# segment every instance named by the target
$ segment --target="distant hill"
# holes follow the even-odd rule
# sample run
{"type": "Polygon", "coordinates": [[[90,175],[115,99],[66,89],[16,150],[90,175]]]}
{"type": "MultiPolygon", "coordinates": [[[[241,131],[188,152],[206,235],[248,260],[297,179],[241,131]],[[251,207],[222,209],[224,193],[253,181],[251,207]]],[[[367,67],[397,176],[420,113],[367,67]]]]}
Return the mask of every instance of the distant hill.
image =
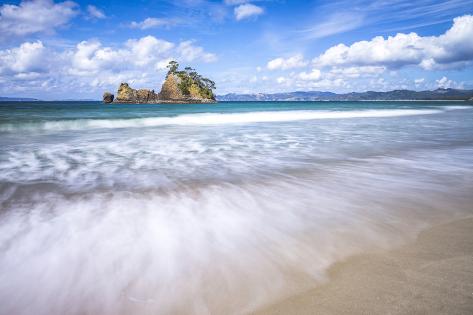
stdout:
{"type": "Polygon", "coordinates": [[[29,101],[40,101],[39,99],[31,98],[12,97],[0,97],[0,102],[17,101],[24,101],[22,102],[29,101]]]}
{"type": "Polygon", "coordinates": [[[386,92],[377,92],[373,91],[361,92],[355,92],[340,94],[330,92],[310,91],[304,92],[302,91],[283,93],[263,94],[265,93],[251,94],[236,94],[232,93],[224,95],[217,96],[217,101],[364,101],[371,100],[375,101],[390,100],[473,100],[473,90],[443,89],[440,88],[432,91],[395,90],[386,92]]]}

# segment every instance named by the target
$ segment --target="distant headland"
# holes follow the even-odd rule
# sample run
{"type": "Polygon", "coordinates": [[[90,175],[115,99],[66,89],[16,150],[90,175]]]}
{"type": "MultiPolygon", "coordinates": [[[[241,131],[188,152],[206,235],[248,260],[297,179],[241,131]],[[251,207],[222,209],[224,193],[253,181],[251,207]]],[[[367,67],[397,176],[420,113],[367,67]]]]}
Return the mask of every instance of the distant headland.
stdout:
{"type": "Polygon", "coordinates": [[[244,94],[237,94],[233,93],[217,96],[218,101],[237,101],[241,102],[250,101],[402,101],[441,101],[473,101],[473,90],[467,90],[447,88],[439,88],[435,90],[416,91],[408,90],[395,90],[384,92],[371,91],[361,92],[355,92],[340,94],[331,92],[315,91],[307,91],[285,92],[268,94],[266,93],[244,94]]]}
{"type": "Polygon", "coordinates": [[[161,91],[156,94],[154,90],[144,89],[133,89],[126,83],[121,83],[118,89],[116,97],[108,91],[103,94],[103,103],[136,103],[140,104],[169,103],[215,103],[216,99],[213,91],[215,88],[215,83],[211,80],[200,75],[192,67],[187,67],[182,71],[179,70],[179,64],[175,61],[170,61],[167,67],[169,69],[167,73],[165,81],[162,86],[161,91]]]}

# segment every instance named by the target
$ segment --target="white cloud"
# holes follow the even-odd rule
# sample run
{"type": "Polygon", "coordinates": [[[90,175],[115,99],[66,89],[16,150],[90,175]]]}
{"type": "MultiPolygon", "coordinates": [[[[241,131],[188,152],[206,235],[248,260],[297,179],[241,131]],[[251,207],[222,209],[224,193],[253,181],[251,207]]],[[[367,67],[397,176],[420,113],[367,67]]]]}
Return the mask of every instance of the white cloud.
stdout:
{"type": "Polygon", "coordinates": [[[194,46],[192,41],[185,41],[181,42],[177,48],[177,52],[179,53],[181,59],[188,62],[196,60],[201,60],[205,62],[213,62],[217,60],[216,54],[205,52],[203,48],[198,46],[194,46]]]}
{"type": "Polygon", "coordinates": [[[301,31],[305,38],[310,39],[314,39],[326,37],[332,35],[349,31],[360,27],[363,23],[364,18],[363,15],[353,12],[347,13],[336,13],[331,15],[326,19],[322,21],[318,21],[316,25],[301,31]]]}
{"type": "Polygon", "coordinates": [[[185,62],[201,61],[206,63],[216,61],[216,55],[206,52],[202,47],[194,45],[192,41],[186,41],[176,44],[150,36],[146,36],[139,39],[133,39],[127,40],[123,48],[113,49],[109,47],[103,47],[101,43],[97,41],[84,41],[78,44],[73,52],[68,52],[72,62],[72,68],[68,69],[70,74],[88,76],[92,73],[97,73],[103,71],[116,71],[133,70],[150,71],[161,70],[165,68],[165,63],[172,59],[185,62]]]}
{"type": "Polygon", "coordinates": [[[418,87],[422,85],[423,83],[424,85],[425,79],[426,78],[418,78],[420,79],[415,79],[414,82],[415,86],[418,87]]]}
{"type": "Polygon", "coordinates": [[[226,5],[238,5],[243,4],[249,2],[249,0],[226,0],[224,1],[226,5]]]}
{"type": "Polygon", "coordinates": [[[43,72],[46,68],[48,62],[46,62],[47,56],[46,50],[41,41],[37,41],[35,42],[26,42],[15,48],[0,51],[0,74],[21,74],[24,78],[29,73],[36,72],[34,73],[43,72]]]}
{"type": "Polygon", "coordinates": [[[349,86],[348,81],[341,78],[337,78],[322,72],[317,69],[313,69],[311,72],[292,73],[287,77],[278,77],[276,80],[277,83],[287,91],[302,90],[326,89],[331,90],[343,89],[349,86]]]}
{"type": "Polygon", "coordinates": [[[177,21],[163,18],[157,18],[149,17],[144,20],[140,22],[136,22],[134,21],[130,23],[130,27],[132,28],[136,28],[144,30],[157,27],[168,26],[173,25],[177,23],[177,21]]]}
{"type": "Polygon", "coordinates": [[[0,51],[0,93],[5,94],[14,91],[37,91],[42,94],[59,89],[61,93],[70,92],[89,95],[94,92],[100,95],[104,89],[115,90],[117,85],[121,82],[128,82],[137,87],[159,88],[164,77],[165,65],[172,59],[182,63],[192,61],[193,65],[200,62],[210,62],[215,60],[216,56],[190,41],[174,43],[150,36],[128,40],[118,47],[107,47],[97,40],[82,41],[73,47],[62,50],[49,49],[41,42],[26,42],[17,47],[0,51]]]}
{"type": "Polygon", "coordinates": [[[369,41],[362,41],[356,42],[349,46],[342,44],[331,47],[322,54],[313,60],[314,64],[320,67],[329,66],[338,66],[342,67],[351,66],[382,66],[394,69],[409,65],[418,65],[426,70],[461,66],[473,60],[473,16],[470,15],[454,18],[453,26],[443,34],[439,36],[422,37],[414,33],[405,34],[399,33],[395,36],[391,36],[386,39],[380,36],[376,37],[369,41]]]}
{"type": "Polygon", "coordinates": [[[457,88],[461,87],[454,81],[449,79],[445,76],[444,76],[440,79],[435,81],[438,88],[445,88],[443,89],[452,88],[457,88]]]}
{"type": "Polygon", "coordinates": [[[284,70],[302,67],[306,66],[308,63],[301,54],[297,54],[286,59],[279,57],[281,58],[276,58],[272,60],[267,63],[267,68],[270,70],[284,70]]]}
{"type": "Polygon", "coordinates": [[[279,77],[276,79],[277,83],[281,84],[287,82],[287,79],[286,78],[281,76],[282,77],[279,77]]]}
{"type": "Polygon", "coordinates": [[[87,8],[87,10],[90,16],[94,18],[101,19],[107,18],[106,17],[102,10],[93,5],[88,5],[87,8]]]}
{"type": "Polygon", "coordinates": [[[15,36],[24,36],[37,33],[51,33],[58,27],[62,26],[68,23],[71,18],[79,13],[76,9],[77,5],[73,2],[69,1],[56,3],[50,0],[34,0],[32,1],[22,1],[19,5],[5,4],[0,7],[0,38],[15,36]]]}
{"type": "Polygon", "coordinates": [[[83,41],[76,45],[74,51],[68,51],[65,53],[70,59],[70,66],[67,70],[69,74],[76,75],[90,76],[91,74],[95,74],[103,70],[115,69],[123,66],[122,63],[128,62],[125,50],[114,50],[108,47],[102,47],[101,43],[97,41],[83,41]]]}
{"type": "Polygon", "coordinates": [[[255,16],[256,16],[260,15],[264,13],[264,9],[261,7],[248,3],[244,4],[242,4],[235,8],[234,10],[234,14],[237,21],[255,16]]]}
{"type": "Polygon", "coordinates": [[[291,72],[288,76],[275,78],[277,82],[288,91],[301,90],[323,90],[342,91],[347,92],[348,89],[364,90],[368,86],[384,90],[387,84],[382,77],[378,76],[386,71],[384,67],[374,66],[369,66],[357,67],[356,66],[344,68],[333,67],[324,71],[314,68],[309,71],[295,72],[291,72]]]}
{"type": "Polygon", "coordinates": [[[381,66],[353,66],[351,67],[334,67],[330,69],[329,74],[333,76],[347,78],[354,78],[365,77],[376,76],[383,73],[385,71],[385,67],[381,66]]]}
{"type": "Polygon", "coordinates": [[[302,72],[299,74],[299,78],[306,81],[317,80],[321,77],[321,71],[317,69],[312,69],[312,71],[308,73],[306,72],[302,72]]]}
{"type": "Polygon", "coordinates": [[[385,67],[365,66],[363,67],[354,67],[340,68],[334,67],[323,71],[319,69],[314,68],[309,71],[303,71],[298,73],[292,72],[287,76],[283,77],[279,77],[275,80],[283,88],[287,91],[302,90],[328,90],[342,92],[351,91],[348,89],[364,90],[367,86],[384,90],[387,85],[383,78],[378,76],[385,71],[385,67]]]}
{"type": "Polygon", "coordinates": [[[126,41],[126,46],[129,50],[130,54],[129,58],[131,63],[140,66],[146,66],[156,62],[158,60],[162,59],[162,56],[166,55],[175,45],[172,43],[164,40],[158,39],[153,36],[148,36],[137,39],[139,40],[133,39],[126,41]]]}
{"type": "Polygon", "coordinates": [[[328,90],[337,90],[345,88],[347,88],[349,85],[347,81],[340,78],[336,79],[328,79],[324,78],[319,80],[313,81],[300,81],[295,83],[295,87],[298,89],[309,90],[315,90],[313,89],[321,90],[319,89],[328,90]]]}

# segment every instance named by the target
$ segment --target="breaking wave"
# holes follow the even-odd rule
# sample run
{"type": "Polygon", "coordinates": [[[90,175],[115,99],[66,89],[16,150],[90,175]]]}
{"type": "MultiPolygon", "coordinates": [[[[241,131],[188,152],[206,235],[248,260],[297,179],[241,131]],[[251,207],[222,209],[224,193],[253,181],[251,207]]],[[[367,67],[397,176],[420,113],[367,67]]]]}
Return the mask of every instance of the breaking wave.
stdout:
{"type": "Polygon", "coordinates": [[[283,111],[268,111],[237,113],[226,114],[216,113],[186,114],[173,117],[156,117],[125,119],[84,119],[52,121],[20,124],[5,124],[0,127],[0,131],[6,132],[11,131],[26,130],[37,131],[35,130],[53,131],[95,129],[130,128],[149,127],[168,125],[209,125],[238,124],[280,122],[326,119],[374,118],[393,117],[435,114],[443,112],[445,110],[437,109],[383,109],[381,110],[362,110],[340,111],[305,110],[283,111]]]}

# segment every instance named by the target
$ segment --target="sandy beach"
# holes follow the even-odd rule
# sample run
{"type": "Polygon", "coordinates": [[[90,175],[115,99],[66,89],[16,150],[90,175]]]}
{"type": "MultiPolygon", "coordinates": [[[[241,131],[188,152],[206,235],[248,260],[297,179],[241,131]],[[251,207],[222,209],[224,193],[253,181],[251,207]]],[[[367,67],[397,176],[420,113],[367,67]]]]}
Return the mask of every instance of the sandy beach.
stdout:
{"type": "Polygon", "coordinates": [[[415,242],[387,252],[355,256],[335,265],[330,269],[328,282],[320,287],[286,299],[254,313],[259,315],[268,314],[473,314],[473,217],[433,227],[422,232],[415,242]]]}

